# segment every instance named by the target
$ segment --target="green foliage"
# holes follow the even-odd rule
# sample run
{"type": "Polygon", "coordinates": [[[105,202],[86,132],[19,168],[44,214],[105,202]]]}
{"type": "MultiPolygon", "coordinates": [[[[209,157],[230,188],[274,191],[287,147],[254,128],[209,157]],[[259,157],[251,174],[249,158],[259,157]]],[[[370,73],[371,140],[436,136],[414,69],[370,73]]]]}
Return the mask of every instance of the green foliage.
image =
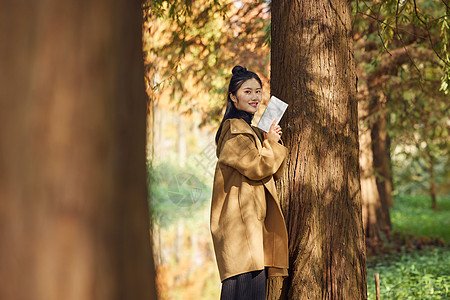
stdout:
{"type": "Polygon", "coordinates": [[[152,212],[152,221],[161,226],[165,227],[173,223],[179,219],[194,218],[197,213],[201,213],[209,202],[211,194],[210,185],[205,183],[206,180],[199,169],[191,166],[181,167],[174,163],[168,162],[162,162],[157,165],[148,164],[148,177],[149,205],[152,212]]]}
{"type": "Polygon", "coordinates": [[[438,198],[438,211],[432,210],[430,197],[425,196],[398,195],[394,197],[394,206],[390,211],[392,225],[393,231],[409,234],[413,234],[416,236],[435,237],[437,236],[444,239],[447,246],[450,245],[450,197],[442,198],[438,198]]]}
{"type": "Polygon", "coordinates": [[[443,53],[443,59],[445,63],[444,68],[444,74],[442,78],[441,84],[440,91],[442,91],[446,94],[450,94],[450,57],[449,53],[450,49],[450,7],[447,7],[447,16],[446,16],[438,20],[438,26],[440,26],[441,35],[441,39],[438,46],[443,53]]]}
{"type": "Polygon", "coordinates": [[[431,181],[435,182],[438,188],[437,193],[443,196],[450,194],[448,183],[450,166],[449,153],[449,142],[448,113],[450,105],[446,96],[439,92],[437,86],[425,82],[421,89],[395,90],[390,91],[391,101],[387,104],[391,112],[389,128],[392,141],[392,166],[394,177],[394,186],[397,192],[403,194],[419,193],[424,194],[429,190],[431,181]]]}
{"type": "Polygon", "coordinates": [[[450,37],[449,21],[450,17],[450,7],[443,1],[422,0],[404,1],[391,0],[383,1],[352,1],[353,14],[355,15],[354,28],[358,32],[363,32],[368,41],[376,39],[378,54],[374,59],[379,60],[385,59],[383,54],[387,53],[392,56],[391,51],[396,49],[403,48],[405,53],[409,58],[414,67],[412,71],[417,71],[419,77],[423,76],[421,61],[435,61],[434,66],[439,69],[440,81],[440,90],[446,94],[450,92],[449,78],[450,70],[450,58],[448,53],[450,37]],[[414,49],[422,49],[433,55],[427,58],[407,53],[414,49]]]}
{"type": "Polygon", "coordinates": [[[449,175],[450,166],[449,155],[449,131],[448,127],[450,104],[448,100],[449,60],[449,44],[450,32],[448,28],[449,10],[443,1],[422,0],[406,1],[386,0],[388,1],[353,1],[354,21],[355,56],[358,66],[360,85],[365,85],[368,95],[361,100],[381,103],[371,111],[373,124],[380,113],[387,115],[390,141],[394,186],[397,193],[406,193],[427,194],[432,185],[436,186],[437,194],[443,196],[450,194],[449,175]]]}
{"type": "MultiPolygon", "coordinates": [[[[399,153],[395,153],[392,158],[393,180],[396,194],[406,194],[425,195],[429,194],[430,184],[430,175],[428,171],[429,167],[429,163],[427,161],[415,147],[408,147],[399,153]]],[[[435,182],[437,186],[437,194],[444,197],[450,194],[449,180],[450,162],[447,156],[443,155],[440,155],[435,158],[434,173],[435,171],[435,182]]]]}
{"type": "Polygon", "coordinates": [[[450,252],[448,249],[429,249],[427,250],[392,256],[382,262],[368,262],[367,267],[368,299],[375,299],[375,290],[374,273],[380,273],[380,293],[381,299],[450,299],[450,259],[448,259],[450,252]]]}

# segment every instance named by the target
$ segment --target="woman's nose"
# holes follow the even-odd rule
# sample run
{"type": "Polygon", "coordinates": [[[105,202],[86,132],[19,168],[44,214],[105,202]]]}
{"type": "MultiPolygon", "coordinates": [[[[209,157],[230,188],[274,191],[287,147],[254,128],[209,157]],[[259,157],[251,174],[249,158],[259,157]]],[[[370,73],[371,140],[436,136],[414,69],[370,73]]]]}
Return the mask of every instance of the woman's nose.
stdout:
{"type": "Polygon", "coordinates": [[[253,93],[252,98],[252,100],[255,100],[259,102],[260,101],[260,97],[259,94],[255,93],[253,93]]]}

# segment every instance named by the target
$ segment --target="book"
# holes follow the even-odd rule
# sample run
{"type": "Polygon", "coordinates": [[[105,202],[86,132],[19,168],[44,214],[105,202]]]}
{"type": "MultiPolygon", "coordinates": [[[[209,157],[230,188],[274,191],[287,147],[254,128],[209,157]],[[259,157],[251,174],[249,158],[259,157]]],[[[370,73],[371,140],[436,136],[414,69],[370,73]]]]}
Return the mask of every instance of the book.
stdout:
{"type": "Polygon", "coordinates": [[[272,95],[267,106],[262,116],[257,125],[257,127],[261,129],[267,133],[268,132],[269,132],[271,126],[274,120],[277,119],[276,125],[278,124],[285,112],[288,106],[289,105],[278,98],[272,95]]]}

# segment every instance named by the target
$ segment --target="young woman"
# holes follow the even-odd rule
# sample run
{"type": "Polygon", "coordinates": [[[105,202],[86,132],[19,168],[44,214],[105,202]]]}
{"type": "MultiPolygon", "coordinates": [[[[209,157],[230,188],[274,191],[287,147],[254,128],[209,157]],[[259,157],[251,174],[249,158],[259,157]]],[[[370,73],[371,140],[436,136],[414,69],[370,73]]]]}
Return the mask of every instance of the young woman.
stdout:
{"type": "Polygon", "coordinates": [[[210,224],[216,258],[222,283],[221,300],[263,300],[266,296],[266,278],[273,276],[287,276],[288,260],[288,246],[287,233],[276,190],[275,181],[280,177],[283,170],[288,149],[279,143],[282,132],[280,126],[273,124],[268,133],[250,125],[251,121],[261,101],[262,95],[262,83],[257,75],[240,66],[234,66],[228,90],[228,102],[224,117],[216,134],[217,155],[218,159],[215,171],[212,198],[210,224]]]}

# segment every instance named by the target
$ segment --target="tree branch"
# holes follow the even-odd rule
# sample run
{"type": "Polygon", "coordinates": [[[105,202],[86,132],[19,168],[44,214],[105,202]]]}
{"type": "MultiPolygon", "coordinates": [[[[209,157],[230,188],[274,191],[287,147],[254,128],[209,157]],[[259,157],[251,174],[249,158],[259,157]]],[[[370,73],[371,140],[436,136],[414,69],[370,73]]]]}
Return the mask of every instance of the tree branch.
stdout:
{"type": "MultiPolygon", "coordinates": [[[[417,71],[419,75],[419,81],[422,87],[421,81],[422,83],[422,75],[419,69],[414,61],[411,57],[400,34],[398,34],[398,17],[401,12],[401,10],[399,13],[399,2],[402,0],[398,0],[397,3],[395,21],[395,27],[396,29],[395,33],[399,39],[406,54],[414,67],[417,71]]],[[[407,3],[406,2],[404,7],[405,7],[407,3]]]]}
{"type": "Polygon", "coordinates": [[[428,38],[425,36],[421,36],[401,28],[397,28],[397,29],[388,24],[382,20],[380,20],[373,16],[362,12],[357,11],[357,14],[359,14],[370,18],[376,21],[377,22],[384,24],[387,27],[389,27],[394,30],[399,30],[397,31],[403,32],[412,36],[418,37],[418,38],[426,40],[428,38]]]}
{"type": "Polygon", "coordinates": [[[428,37],[429,40],[432,48],[435,53],[442,62],[449,67],[450,67],[450,63],[449,63],[444,59],[441,56],[436,50],[432,40],[431,35],[429,30],[428,25],[419,15],[419,13],[417,7],[416,0],[413,0],[415,14],[419,21],[425,26],[428,37]]]}

